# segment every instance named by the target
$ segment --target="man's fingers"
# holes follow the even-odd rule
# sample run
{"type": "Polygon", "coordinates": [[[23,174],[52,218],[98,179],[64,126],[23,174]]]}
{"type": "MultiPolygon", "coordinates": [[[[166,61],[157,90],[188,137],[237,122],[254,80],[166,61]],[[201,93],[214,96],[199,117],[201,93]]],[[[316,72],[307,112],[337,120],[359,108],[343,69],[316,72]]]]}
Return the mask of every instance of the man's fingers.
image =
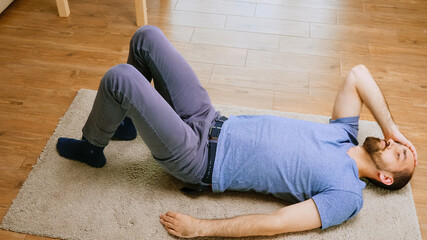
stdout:
{"type": "Polygon", "coordinates": [[[391,138],[394,140],[399,142],[410,149],[414,156],[415,167],[418,163],[417,160],[417,154],[416,150],[414,146],[403,134],[398,131],[394,134],[393,134],[391,138]]]}
{"type": "Polygon", "coordinates": [[[412,151],[414,155],[415,165],[416,167],[418,164],[417,157],[417,153],[415,148],[416,147],[412,146],[411,151],[412,151]]]}
{"type": "Polygon", "coordinates": [[[405,145],[411,150],[414,155],[415,167],[417,164],[417,153],[415,148],[413,144],[408,140],[407,139],[407,143],[405,145]]]}
{"type": "Polygon", "coordinates": [[[411,149],[414,154],[415,158],[416,161],[417,159],[417,153],[416,149],[412,144],[411,149]]]}

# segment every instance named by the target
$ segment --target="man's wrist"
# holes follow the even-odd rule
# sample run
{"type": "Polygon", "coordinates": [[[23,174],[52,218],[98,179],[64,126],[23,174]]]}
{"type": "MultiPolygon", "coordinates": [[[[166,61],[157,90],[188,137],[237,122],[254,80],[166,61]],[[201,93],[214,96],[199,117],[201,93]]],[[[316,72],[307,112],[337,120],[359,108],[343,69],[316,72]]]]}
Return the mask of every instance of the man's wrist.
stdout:
{"type": "Polygon", "coordinates": [[[390,138],[397,132],[399,132],[399,129],[397,125],[392,121],[391,123],[387,125],[387,127],[383,129],[383,133],[385,138],[388,139],[386,138],[390,138]]]}

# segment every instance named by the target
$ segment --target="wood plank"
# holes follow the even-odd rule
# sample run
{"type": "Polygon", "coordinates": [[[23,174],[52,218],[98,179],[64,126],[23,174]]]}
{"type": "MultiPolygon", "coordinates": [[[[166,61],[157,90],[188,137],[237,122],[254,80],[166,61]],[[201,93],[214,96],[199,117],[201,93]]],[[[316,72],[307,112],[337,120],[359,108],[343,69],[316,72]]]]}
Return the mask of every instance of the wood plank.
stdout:
{"type": "Polygon", "coordinates": [[[315,74],[309,74],[309,95],[316,97],[321,97],[326,98],[329,100],[334,100],[337,93],[342,83],[345,79],[345,78],[338,76],[333,75],[315,74]]]}
{"type": "Polygon", "coordinates": [[[0,103],[3,104],[10,104],[14,106],[9,110],[12,110],[13,112],[13,108],[20,108],[23,104],[28,95],[31,90],[31,89],[20,86],[4,84],[0,82],[0,94],[1,98],[0,103]],[[24,92],[20,95],[16,95],[17,91],[21,91],[24,92]]]}
{"type": "MultiPolygon", "coordinates": [[[[7,12],[6,18],[4,20],[5,24],[1,26],[10,27],[12,26],[17,27],[30,27],[36,29],[51,29],[60,27],[64,30],[71,27],[71,23],[69,21],[70,18],[59,18],[55,9],[53,12],[40,12],[20,10],[10,9],[12,10],[7,12]],[[37,24],[37,21],[41,21],[45,22],[43,25],[37,24]],[[32,21],[28,21],[28,19],[32,19],[32,21]],[[15,16],[12,18],[11,16],[15,16]]],[[[103,23],[101,19],[98,24],[103,23]]],[[[88,27],[91,22],[88,21],[88,27]]],[[[93,20],[94,18],[90,18],[93,20]]]]}
{"type": "Polygon", "coordinates": [[[58,106],[57,102],[66,102],[75,98],[75,92],[68,91],[50,90],[33,90],[27,98],[23,106],[22,110],[27,114],[33,116],[37,116],[40,120],[47,119],[51,119],[65,112],[68,108],[68,106],[58,106]],[[36,107],[40,104],[43,104],[45,108],[41,109],[36,107]]]}
{"type": "Polygon", "coordinates": [[[345,41],[338,41],[325,39],[303,38],[299,37],[281,36],[280,39],[280,44],[279,51],[282,52],[302,54],[322,56],[333,57],[339,57],[351,55],[355,54],[369,56],[370,53],[368,44],[364,44],[356,43],[345,41]]]}
{"type": "Polygon", "coordinates": [[[254,16],[256,4],[255,3],[235,2],[228,1],[222,0],[206,0],[202,1],[196,0],[179,0],[175,8],[176,10],[189,11],[208,13],[226,14],[244,16],[254,16]]]}
{"type": "MultiPolygon", "coordinates": [[[[84,28],[83,30],[79,30],[79,31],[86,32],[95,32],[102,33],[106,30],[104,30],[112,20],[115,17],[110,15],[104,15],[96,16],[89,14],[91,15],[84,15],[72,14],[74,15],[70,15],[70,17],[66,18],[66,23],[62,23],[58,21],[53,21],[51,25],[64,24],[64,26],[67,22],[71,29],[77,29],[84,28]]],[[[38,23],[34,22],[30,22],[32,23],[27,23],[23,26],[31,26],[36,27],[38,23]]],[[[133,24],[135,25],[134,14],[132,14],[134,22],[133,24]]],[[[36,16],[41,18],[43,16],[38,16],[39,14],[36,16]]],[[[78,10],[74,10],[75,13],[78,10]]]]}
{"type": "Polygon", "coordinates": [[[116,53],[112,52],[107,55],[103,53],[95,51],[72,49],[64,49],[59,46],[51,45],[50,49],[46,49],[38,47],[34,48],[27,56],[24,62],[31,64],[47,64],[70,68],[86,69],[94,67],[105,70],[106,71],[112,66],[125,62],[127,58],[128,53],[116,53]]]}
{"type": "Polygon", "coordinates": [[[425,24],[424,25],[424,30],[412,31],[401,30],[397,31],[398,42],[402,45],[406,47],[415,47],[423,49],[426,49],[427,43],[427,23],[425,24]]]}
{"type": "MultiPolygon", "coordinates": [[[[194,32],[194,28],[193,27],[174,25],[158,23],[155,22],[150,20],[150,25],[154,25],[160,28],[162,31],[170,41],[189,42],[194,32]]],[[[128,52],[128,49],[125,51],[128,52]]]]}
{"type": "Polygon", "coordinates": [[[45,237],[35,236],[27,235],[24,240],[52,240],[55,238],[51,238],[45,237]]]}
{"type": "Polygon", "coordinates": [[[0,168],[0,204],[3,205],[7,205],[11,203],[13,199],[16,195],[23,184],[28,175],[29,172],[27,170],[23,170],[6,168],[0,168]]]}
{"type": "Polygon", "coordinates": [[[348,11],[359,11],[363,12],[363,1],[361,0],[350,0],[346,1],[336,0],[325,0],[321,1],[313,0],[306,0],[302,1],[298,0],[284,0],[284,5],[303,7],[310,8],[331,9],[338,9],[348,11]]]}
{"type": "MultiPolygon", "coordinates": [[[[32,157],[25,156],[25,158],[20,167],[20,170],[25,170],[30,171],[34,168],[33,167],[36,163],[38,158],[36,157],[30,156],[32,157]]],[[[40,150],[39,152],[39,156],[41,154],[40,150]]],[[[46,144],[47,142],[48,138],[47,140],[46,138],[46,144]]],[[[52,132],[53,134],[53,131],[52,132]]]]}
{"type": "Polygon", "coordinates": [[[278,50],[279,46],[279,36],[275,35],[262,34],[256,33],[240,32],[224,30],[201,28],[196,28],[191,39],[191,43],[196,43],[212,45],[221,46],[246,48],[250,49],[267,50],[272,50],[270,51],[278,50]]]}
{"type": "MultiPolygon", "coordinates": [[[[3,136],[0,139],[0,143],[5,145],[0,147],[0,151],[5,155],[12,152],[17,155],[26,157],[24,162],[27,162],[27,157],[31,157],[36,158],[41,152],[49,137],[47,134],[52,134],[55,127],[49,123],[45,125],[47,126],[40,127],[44,129],[40,132],[46,131],[48,132],[45,136],[40,133],[22,133],[17,130],[13,130],[5,131],[3,136]]],[[[15,127],[19,128],[20,127],[25,128],[29,126],[16,124],[15,127]]],[[[39,126],[41,122],[35,122],[34,120],[33,125],[39,126]]],[[[34,132],[34,128],[32,131],[34,132]]]]}
{"type": "Polygon", "coordinates": [[[83,88],[88,89],[97,90],[100,82],[105,73],[105,71],[99,70],[77,70],[75,75],[70,78],[71,85],[70,89],[71,89],[77,92],[79,90],[83,88]]]}
{"type": "MultiPolygon", "coordinates": [[[[127,44],[115,44],[116,47],[121,47],[123,52],[127,54],[129,47],[129,43],[132,37],[138,28],[132,24],[133,19],[131,19],[125,16],[116,16],[109,25],[105,34],[110,35],[116,36],[126,43],[127,44]]],[[[148,12],[150,20],[150,25],[156,26],[160,28],[170,41],[189,42],[194,29],[193,27],[189,26],[174,25],[156,21],[151,18],[150,13],[150,9],[148,12]]],[[[106,45],[105,43],[100,46],[106,45]]]]}
{"type": "MultiPolygon", "coordinates": [[[[0,71],[2,71],[2,77],[7,78],[13,77],[13,76],[17,78],[16,81],[3,85],[0,79],[0,85],[7,88],[5,89],[12,89],[21,88],[16,91],[22,91],[29,94],[32,88],[48,89],[57,90],[67,90],[71,87],[71,82],[65,81],[75,74],[75,70],[67,69],[52,69],[48,66],[29,64],[10,63],[0,66],[0,71]],[[31,75],[35,70],[39,73],[36,75],[31,75]],[[42,77],[43,81],[39,81],[42,77]]],[[[6,98],[6,94],[11,97],[16,104],[23,104],[23,99],[18,99],[8,93],[4,93],[6,98]]]]}
{"type": "Polygon", "coordinates": [[[0,240],[24,240],[26,235],[24,234],[17,233],[9,231],[7,231],[0,229],[0,240]]]}
{"type": "Polygon", "coordinates": [[[247,67],[281,70],[287,71],[300,72],[316,73],[337,75],[340,74],[340,67],[339,58],[316,56],[310,56],[298,54],[283,53],[262,51],[252,50],[248,50],[248,54],[246,64],[247,67]]]}
{"type": "MultiPolygon", "coordinates": [[[[27,27],[19,28],[14,28],[1,28],[0,31],[2,34],[0,38],[3,38],[5,42],[14,42],[21,43],[22,46],[29,45],[34,50],[35,48],[40,49],[40,45],[49,45],[53,47],[62,48],[82,50],[104,54],[107,49],[118,54],[126,54],[128,51],[128,44],[131,37],[128,39],[116,36],[111,36],[111,41],[106,42],[103,38],[105,37],[105,34],[87,32],[74,34],[73,32],[57,32],[49,30],[39,30],[27,29],[27,27]],[[39,39],[36,44],[30,39],[28,37],[39,39]],[[56,38],[59,41],[51,41],[56,38]]],[[[186,34],[188,40],[192,32],[186,34]]]]}
{"type": "Polygon", "coordinates": [[[412,16],[418,16],[419,19],[427,20],[427,17],[425,13],[425,9],[427,9],[427,4],[424,0],[418,1],[379,1],[365,0],[364,7],[366,13],[370,13],[391,14],[397,16],[397,15],[412,16]]]}
{"type": "Polygon", "coordinates": [[[343,41],[368,44],[370,43],[387,44],[398,44],[397,35],[395,31],[380,29],[373,29],[358,27],[338,25],[311,23],[310,34],[311,37],[314,38],[326,39],[343,41]]]}
{"type": "Polygon", "coordinates": [[[274,97],[273,109],[283,111],[303,113],[308,114],[323,115],[330,116],[332,112],[333,106],[333,102],[334,97],[330,96],[328,100],[323,97],[311,96],[308,94],[286,93],[282,92],[275,92],[274,97]]]}
{"type": "Polygon", "coordinates": [[[104,30],[106,35],[112,35],[130,39],[139,27],[134,24],[134,20],[131,16],[125,15],[117,15],[119,16],[114,16],[109,23],[106,29],[104,30]]]}
{"type": "Polygon", "coordinates": [[[418,88],[412,87],[410,92],[408,92],[408,96],[409,94],[412,98],[412,102],[414,106],[420,107],[424,108],[424,111],[427,111],[427,100],[425,96],[427,95],[427,87],[423,86],[425,87],[418,88]]]}
{"type": "Polygon", "coordinates": [[[246,49],[233,48],[227,47],[213,46],[201,44],[189,43],[171,42],[174,46],[183,56],[187,61],[206,63],[221,64],[235,66],[243,66],[245,62],[247,51],[246,49]]]}
{"type": "Polygon", "coordinates": [[[6,214],[8,210],[8,207],[5,205],[0,205],[0,219],[3,219],[6,214]]]}
{"type": "MultiPolygon", "coordinates": [[[[70,30],[58,31],[52,30],[51,28],[41,29],[35,29],[28,27],[19,27],[12,26],[8,27],[0,27],[0,36],[5,43],[7,42],[11,44],[16,44],[17,40],[22,47],[30,46],[31,39],[38,39],[38,41],[43,42],[47,44],[52,44],[65,43],[70,40],[74,33],[70,30]],[[56,39],[57,41],[52,40],[56,39]]],[[[30,47],[33,48],[33,46],[30,47]]]]}
{"type": "Polygon", "coordinates": [[[407,48],[383,46],[379,45],[371,45],[370,47],[373,66],[386,72],[397,72],[395,73],[408,72],[414,74],[425,74],[425,63],[427,60],[427,50],[407,48]]]}
{"type": "MultiPolygon", "coordinates": [[[[122,4],[128,8],[118,8],[113,5],[109,2],[104,1],[100,2],[88,1],[68,1],[71,3],[71,7],[72,13],[69,17],[73,17],[74,18],[78,16],[94,16],[98,17],[107,16],[111,16],[115,14],[121,14],[119,15],[125,14],[135,16],[129,12],[132,7],[132,11],[135,11],[134,1],[130,1],[124,1],[122,4]]],[[[135,17],[134,20],[135,22],[135,17]]]]}
{"type": "Polygon", "coordinates": [[[225,28],[229,30],[245,31],[252,32],[284,35],[305,37],[309,37],[309,23],[305,22],[292,21],[286,20],[271,19],[252,17],[228,16],[225,28]]]}
{"type": "Polygon", "coordinates": [[[412,82],[413,78],[412,76],[399,74],[392,74],[379,71],[376,71],[375,68],[371,68],[371,73],[379,86],[384,95],[388,97],[405,98],[409,99],[412,94],[413,88],[416,88],[416,84],[412,82]]]}
{"type": "Polygon", "coordinates": [[[345,55],[340,58],[341,71],[341,75],[342,77],[346,77],[352,68],[357,65],[362,64],[366,66],[369,70],[372,66],[371,56],[362,54],[361,55],[357,54],[347,54],[349,55],[345,55]]]}
{"type": "Polygon", "coordinates": [[[414,124],[415,119],[419,119],[424,116],[422,115],[427,115],[426,113],[420,112],[421,111],[425,110],[424,108],[420,108],[414,107],[410,108],[406,107],[406,108],[401,106],[410,106],[412,103],[411,99],[404,98],[398,97],[386,96],[386,98],[390,111],[393,115],[394,120],[399,126],[403,123],[410,124],[414,124]]]}
{"type": "MultiPolygon", "coordinates": [[[[24,162],[26,158],[24,156],[10,152],[6,152],[1,158],[0,156],[0,163],[3,168],[19,169],[24,162]]],[[[2,132],[0,132],[0,137],[2,134],[2,132]]]]}
{"type": "MultiPolygon", "coordinates": [[[[423,125],[422,126],[416,125],[412,123],[412,124],[399,123],[399,128],[406,137],[411,140],[411,141],[414,145],[416,147],[419,158],[424,159],[427,154],[427,145],[425,141],[424,140],[427,136],[427,126],[423,125]]],[[[411,180],[414,182],[422,183],[423,186],[426,187],[424,183],[426,183],[424,179],[427,175],[422,174],[417,171],[426,170],[427,170],[427,164],[426,164],[421,161],[414,174],[414,178],[411,180]]],[[[422,192],[423,188],[420,188],[421,192],[422,192]]],[[[414,189],[413,187],[413,193],[416,188],[414,189]]]]}
{"type": "MultiPolygon", "coordinates": [[[[20,149],[25,150],[25,147],[29,150],[34,149],[38,149],[44,146],[42,139],[42,136],[52,133],[56,125],[57,125],[58,117],[52,118],[48,115],[44,116],[40,115],[36,115],[32,113],[38,110],[33,110],[29,113],[20,109],[16,111],[8,111],[9,114],[3,114],[0,117],[2,123],[1,128],[2,134],[0,137],[0,141],[8,142],[9,145],[0,146],[1,147],[5,148],[9,146],[16,145],[20,149]],[[32,145],[29,146],[19,146],[19,141],[24,141],[29,143],[40,138],[40,142],[36,142],[32,145]],[[40,124],[41,121],[44,124],[40,124]]],[[[66,105],[64,106],[60,105],[56,106],[61,109],[64,114],[70,105],[66,105]]],[[[71,103],[72,99],[64,103],[71,103]]],[[[47,139],[50,135],[45,138],[47,139]]],[[[59,112],[61,110],[56,110],[59,112]]]]}
{"type": "Polygon", "coordinates": [[[215,65],[214,67],[210,83],[221,85],[240,87],[245,87],[275,91],[279,91],[299,93],[308,93],[308,74],[304,73],[289,72],[278,70],[270,70],[247,68],[215,65]]]}
{"type": "MultiPolygon", "coordinates": [[[[363,27],[383,29],[390,30],[407,30],[418,31],[423,29],[423,21],[416,15],[400,15],[382,14],[377,12],[367,13],[359,12],[337,11],[337,18],[338,24],[343,25],[363,27]]],[[[424,24],[425,27],[425,21],[424,24]]]]}
{"type": "Polygon", "coordinates": [[[307,8],[288,6],[281,6],[265,4],[257,4],[256,14],[255,15],[256,17],[278,19],[282,19],[299,21],[314,22],[334,24],[336,23],[336,11],[334,10],[317,9],[311,8],[307,8]]]}
{"type": "Polygon", "coordinates": [[[273,91],[260,90],[258,88],[255,92],[252,88],[236,87],[229,86],[225,87],[221,85],[213,84],[202,84],[208,92],[210,97],[213,104],[218,104],[240,106],[262,109],[272,109],[273,103],[273,91]]]}
{"type": "Polygon", "coordinates": [[[226,15],[196,12],[180,11],[165,9],[149,9],[148,14],[150,20],[150,24],[153,23],[164,23],[168,24],[188,26],[195,27],[218,28],[220,29],[224,28],[227,17],[226,15]]]}

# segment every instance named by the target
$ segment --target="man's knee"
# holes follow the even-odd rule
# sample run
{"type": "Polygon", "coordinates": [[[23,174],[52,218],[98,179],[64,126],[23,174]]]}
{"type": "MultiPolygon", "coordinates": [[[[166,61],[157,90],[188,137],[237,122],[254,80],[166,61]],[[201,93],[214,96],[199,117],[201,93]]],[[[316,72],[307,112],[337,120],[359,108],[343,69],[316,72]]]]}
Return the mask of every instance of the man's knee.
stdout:
{"type": "Polygon", "coordinates": [[[164,36],[162,32],[158,27],[150,25],[146,25],[139,28],[135,33],[131,41],[133,43],[141,44],[144,41],[150,41],[155,42],[159,37],[163,37],[164,36]]]}
{"type": "Polygon", "coordinates": [[[104,76],[101,81],[101,86],[105,88],[110,90],[113,89],[117,89],[119,84],[123,85],[123,84],[127,85],[132,84],[133,79],[135,79],[134,74],[138,74],[138,72],[132,65],[126,64],[120,64],[115,66],[108,70],[104,76]]]}

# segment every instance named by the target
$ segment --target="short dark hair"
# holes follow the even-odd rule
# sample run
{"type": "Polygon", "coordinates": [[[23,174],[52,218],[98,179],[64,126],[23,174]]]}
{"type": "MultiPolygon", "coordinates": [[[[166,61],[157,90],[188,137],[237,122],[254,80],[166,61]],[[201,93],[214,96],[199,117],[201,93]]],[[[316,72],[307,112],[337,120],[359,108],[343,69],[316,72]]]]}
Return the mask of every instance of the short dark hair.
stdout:
{"type": "Polygon", "coordinates": [[[408,170],[402,170],[404,171],[392,172],[393,176],[393,184],[389,185],[387,185],[381,182],[371,178],[367,178],[371,183],[381,188],[387,189],[390,190],[398,190],[402,188],[409,182],[412,177],[413,173],[413,170],[412,172],[408,170]]]}

